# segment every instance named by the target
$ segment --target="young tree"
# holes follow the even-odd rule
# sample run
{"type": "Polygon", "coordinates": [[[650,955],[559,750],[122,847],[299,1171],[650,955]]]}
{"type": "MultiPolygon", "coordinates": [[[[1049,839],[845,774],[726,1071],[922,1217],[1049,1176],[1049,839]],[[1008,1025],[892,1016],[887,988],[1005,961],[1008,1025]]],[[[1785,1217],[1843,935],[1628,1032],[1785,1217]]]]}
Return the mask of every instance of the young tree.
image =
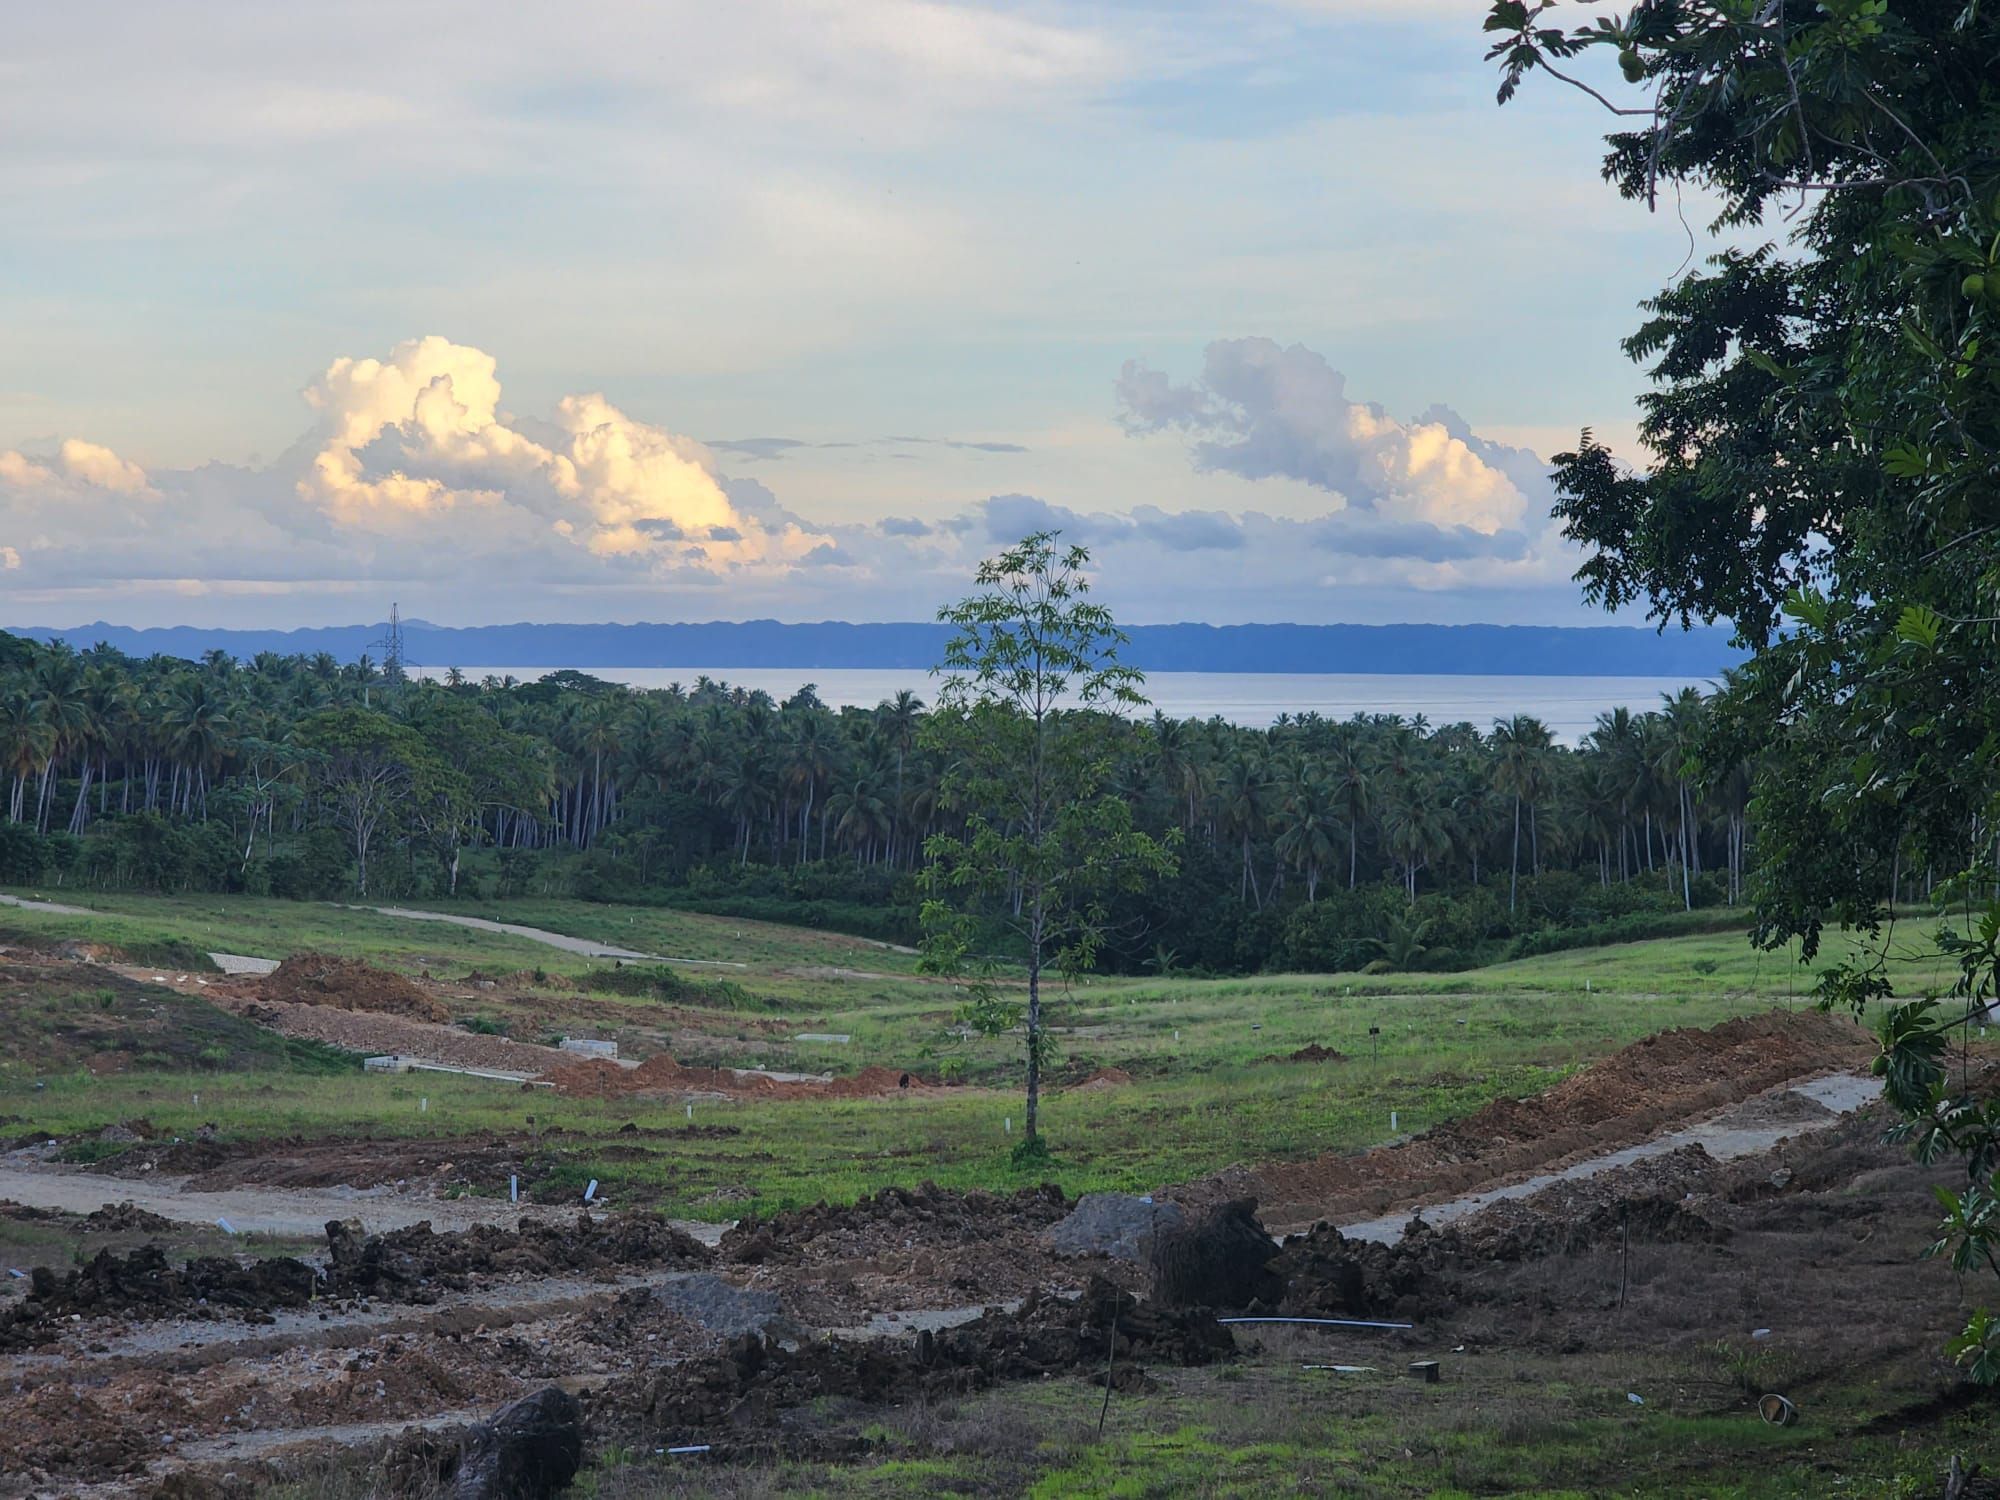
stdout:
{"type": "Polygon", "coordinates": [[[1050,971],[1066,980],[1091,967],[1102,938],[1105,895],[1174,873],[1171,845],[1137,832],[1127,802],[1109,791],[1114,750],[1105,714],[1143,705],[1141,673],[1117,661],[1124,639],[1106,608],[1088,602],[1087,551],[1079,545],[1058,549],[1056,533],[1040,532],[978,567],[978,593],[939,613],[954,632],[943,653],[940,704],[925,728],[925,742],[947,762],[943,797],[964,817],[963,833],[934,835],[926,842],[925,962],[935,972],[963,972],[979,917],[1000,920],[1018,939],[1027,967],[1025,1006],[1011,1005],[983,987],[967,1015],[990,1033],[1025,1024],[1026,1099],[1024,1136],[1015,1156],[1024,1163],[1047,1155],[1039,1130],[1040,1084],[1048,1055],[1044,987],[1050,971]]]}

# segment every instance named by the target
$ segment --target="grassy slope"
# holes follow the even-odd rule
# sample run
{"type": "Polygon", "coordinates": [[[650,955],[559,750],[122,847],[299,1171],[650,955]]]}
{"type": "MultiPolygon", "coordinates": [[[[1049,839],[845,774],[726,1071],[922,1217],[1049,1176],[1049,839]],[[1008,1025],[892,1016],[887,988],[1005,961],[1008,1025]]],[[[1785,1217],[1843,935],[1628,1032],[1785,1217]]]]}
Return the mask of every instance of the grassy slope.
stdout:
{"type": "MultiPolygon", "coordinates": [[[[1363,1147],[1411,1130],[1547,1084],[1567,1069],[1669,1025],[1699,1025],[1780,1003],[1807,986],[1795,966],[1723,934],[1569,952],[1452,976],[1274,976],[1235,980],[1103,980],[1080,986],[1054,1007],[1066,1075],[1114,1064],[1134,1073],[1129,1087],[1053,1093],[1043,1115],[1067,1189],[1142,1188],[1201,1175],[1234,1162],[1363,1147]],[[1311,1041],[1348,1053],[1344,1064],[1270,1062],[1311,1041]]],[[[556,1180],[600,1178],[609,1192],[693,1217],[726,1217],[740,1210],[733,1190],[752,1189],[760,1208],[855,1196],[887,1183],[1009,1187],[1007,1120],[1020,1129],[1014,1048],[1005,1042],[960,1043],[948,1035],[957,991],[914,975],[910,956],[828,934],[682,913],[543,903],[486,903],[477,914],[688,956],[733,955],[748,968],[721,972],[760,997],[759,1019],[777,1015],[787,1035],[770,1038],[734,1015],[715,1016],[703,1060],[839,1070],[871,1063],[958,1075],[978,1085],[940,1095],[849,1102],[723,1101],[696,1104],[696,1119],[741,1128],[735,1136],[598,1155],[596,1146],[626,1121],[663,1125],[684,1111],[664,1101],[533,1099],[477,1082],[440,1077],[330,1081],[294,1071],[246,1071],[192,1105],[193,1084],[177,1070],[137,1070],[107,1079],[72,1071],[27,1101],[0,1079],[0,1113],[28,1113],[54,1134],[141,1115],[178,1132],[210,1119],[230,1135],[423,1134],[524,1129],[527,1115],[577,1135],[556,1180]],[[851,1032],[850,1046],[792,1042],[792,1031],[851,1032]]],[[[592,962],[519,938],[285,901],[93,898],[109,914],[84,918],[0,911],[0,923],[108,941],[183,937],[227,951],[275,954],[316,945],[405,969],[582,971],[592,962]]]]}
{"type": "MultiPolygon", "coordinates": [[[[1272,1349],[1243,1369],[1163,1373],[1163,1392],[1115,1400],[1104,1439],[1093,1437],[1097,1389],[1067,1381],[1003,1389],[947,1410],[892,1417],[871,1457],[853,1465],[671,1471],[607,1463],[585,1483],[595,1495],[819,1493],[1542,1495],[1734,1496],[1927,1493],[1943,1453],[1980,1444],[1957,1418],[1913,1441],[1854,1433],[1875,1411],[1865,1381],[1783,1433],[1765,1428],[1687,1356],[1575,1360],[1477,1353],[1454,1360],[1454,1384],[1434,1389],[1301,1370],[1305,1359],[1369,1361],[1367,1348],[1272,1349]],[[964,1431],[941,1446],[939,1424],[964,1431]],[[1622,1394],[1651,1392],[1643,1410],[1622,1394]]],[[[1107,980],[1080,987],[1058,1009],[1068,1070],[1115,1062],[1135,1072],[1131,1087],[1053,1095],[1046,1114],[1065,1187],[1141,1186],[1196,1175],[1230,1162],[1382,1141],[1392,1107],[1407,1130],[1546,1083],[1571,1066],[1668,1025],[1701,1025],[1803,995],[1810,979],[1782,959],[1721,934],[1575,951],[1453,976],[1274,976],[1240,980],[1107,980]],[[1310,1040],[1348,1052],[1346,1064],[1265,1062],[1310,1040]]],[[[425,1134],[552,1127],[575,1133],[558,1178],[600,1177],[611,1200],[721,1217],[744,1205],[707,1199],[717,1187],[754,1187],[757,1207],[853,1195],[892,1181],[1011,1187],[1001,1121],[1019,1110],[1012,1092],[974,1087],[939,1096],[825,1104],[733,1102],[696,1105],[696,1120],[741,1126],[741,1135],[600,1157],[620,1123],[669,1123],[682,1111],[656,1102],[565,1100],[446,1077],[328,1079],[243,1058],[252,1069],[224,1076],[141,1069],[102,1078],[67,1071],[40,1091],[0,1074],[0,1108],[57,1134],[141,1114],[177,1134],[213,1119],[230,1135],[425,1134]]],[[[969,1076],[1000,1076],[1010,1054],[990,1043],[959,1052],[941,1042],[953,992],[914,978],[906,955],[734,920],[520,902],[478,913],[689,956],[734,956],[751,967],[731,974],[800,1027],[853,1031],[851,1049],[776,1044],[741,1033],[742,1061],[962,1062],[969,1076]],[[831,966],[869,970],[865,980],[795,972],[831,966]]],[[[275,954],[317,945],[403,968],[578,971],[588,962],[516,939],[287,903],[113,899],[109,917],[63,918],[0,911],[0,924],[99,939],[189,936],[221,950],[275,954]]],[[[1906,991],[1945,977],[1905,953],[1892,964],[1906,991]]],[[[46,1005],[95,1003],[82,991],[46,1005]]]]}

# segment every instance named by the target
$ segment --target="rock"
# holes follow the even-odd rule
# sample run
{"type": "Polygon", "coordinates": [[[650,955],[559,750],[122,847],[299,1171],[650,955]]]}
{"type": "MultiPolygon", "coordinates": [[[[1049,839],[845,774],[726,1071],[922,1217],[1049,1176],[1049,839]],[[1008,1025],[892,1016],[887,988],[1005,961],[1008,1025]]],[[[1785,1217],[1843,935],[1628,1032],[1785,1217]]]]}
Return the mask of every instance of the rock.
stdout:
{"type": "Polygon", "coordinates": [[[1769,1179],[1771,1186],[1775,1189],[1782,1191],[1793,1181],[1794,1174],[1789,1167],[1781,1167],[1772,1173],[1769,1179]]]}
{"type": "Polygon", "coordinates": [[[1255,1217],[1256,1200],[1245,1198],[1218,1204],[1200,1218],[1154,1238],[1150,1256],[1154,1300],[1165,1307],[1245,1308],[1259,1302],[1275,1303],[1283,1294],[1283,1282],[1270,1265],[1280,1250],[1255,1217]]]}
{"type": "Polygon", "coordinates": [[[583,1456],[583,1415],[577,1399],[556,1387],[547,1387],[500,1410],[494,1417],[469,1429],[451,1490],[453,1500],[544,1500],[566,1488],[580,1469],[583,1456]]]}
{"type": "Polygon", "coordinates": [[[1043,1232],[1042,1240],[1058,1253],[1066,1255],[1100,1254],[1135,1263],[1144,1260],[1156,1235],[1181,1228],[1186,1216],[1177,1204],[1118,1193],[1083,1194],[1069,1215],[1043,1232]]]}

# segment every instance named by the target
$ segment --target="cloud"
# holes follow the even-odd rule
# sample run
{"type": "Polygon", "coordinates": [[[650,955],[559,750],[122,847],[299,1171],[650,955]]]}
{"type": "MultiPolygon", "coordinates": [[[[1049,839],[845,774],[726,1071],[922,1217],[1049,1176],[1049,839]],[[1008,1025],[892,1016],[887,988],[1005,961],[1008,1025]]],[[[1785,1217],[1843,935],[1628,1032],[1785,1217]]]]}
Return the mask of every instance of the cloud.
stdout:
{"type": "Polygon", "coordinates": [[[53,460],[36,461],[15,450],[0,451],[0,487],[20,492],[85,491],[94,489],[116,494],[152,497],[157,496],[144,470],[137,464],[124,459],[107,447],[74,438],[63,440],[53,460]]]}
{"type": "Polygon", "coordinates": [[[1302,479],[1328,497],[1319,515],[1196,503],[1117,506],[1018,490],[969,498],[904,486],[924,515],[884,514],[886,495],[848,506],[818,495],[812,518],[793,511],[761,480],[723,473],[718,449],[638,418],[600,392],[562,397],[540,417],[509,412],[493,355],[437,336],[400,343],[380,357],[333,359],[307,388],[311,428],[273,465],[148,469],[107,447],[72,439],[35,452],[0,451],[0,561],[11,624],[152,616],[156,621],[345,619],[395,600],[437,619],[924,618],[967,589],[978,561],[1038,530],[1090,547],[1097,594],[1126,620],[1548,618],[1575,562],[1525,497],[1544,481],[1535,455],[1483,436],[1444,405],[1403,424],[1347,397],[1344,382],[1316,354],[1252,342],[1214,347],[1199,379],[1183,384],[1133,365],[1119,384],[1129,431],[1186,433],[1195,465],[1235,476],[1211,496],[1256,475],[1302,479]]]}
{"type": "Polygon", "coordinates": [[[855,441],[810,442],[786,437],[754,437],[710,442],[707,447],[758,461],[777,461],[798,450],[823,450],[848,449],[888,445],[917,445],[994,454],[1023,454],[1031,451],[1024,444],[1006,441],[983,441],[903,435],[855,441]]]}
{"type": "Polygon", "coordinates": [[[566,396],[557,402],[552,424],[511,421],[501,410],[496,358],[486,352],[434,335],[398,344],[386,360],[339,358],[303,394],[321,417],[317,450],[296,485],[298,495],[342,526],[399,532],[410,520],[465,509],[511,508],[543,519],[558,534],[601,556],[667,555],[709,566],[797,559],[818,540],[790,523],[773,529],[736,509],[715,471],[713,456],[701,443],[630,417],[600,393],[566,396]]]}
{"type": "Polygon", "coordinates": [[[1447,528],[1456,527],[1491,535],[1522,524],[1531,507],[1521,482],[1535,458],[1474,439],[1455,415],[1439,408],[1414,422],[1398,422],[1376,405],[1349,399],[1345,376],[1304,345],[1282,346],[1266,338],[1220,340],[1207,345],[1201,377],[1183,386],[1138,361],[1128,361],[1116,383],[1120,422],[1133,436],[1180,430],[1192,438],[1195,467],[1251,479],[1292,478],[1337,495],[1350,507],[1381,510],[1447,528]]]}
{"type": "Polygon", "coordinates": [[[1200,511],[1169,513],[1152,506],[1141,506],[1134,511],[1135,527],[1139,533],[1175,551],[1238,550],[1245,545],[1244,531],[1240,521],[1222,512],[1200,511]]]}
{"type": "Polygon", "coordinates": [[[781,437],[753,437],[733,440],[711,441],[708,446],[717,451],[726,452],[756,460],[773,460],[781,458],[790,450],[812,446],[797,439],[781,437]]]}

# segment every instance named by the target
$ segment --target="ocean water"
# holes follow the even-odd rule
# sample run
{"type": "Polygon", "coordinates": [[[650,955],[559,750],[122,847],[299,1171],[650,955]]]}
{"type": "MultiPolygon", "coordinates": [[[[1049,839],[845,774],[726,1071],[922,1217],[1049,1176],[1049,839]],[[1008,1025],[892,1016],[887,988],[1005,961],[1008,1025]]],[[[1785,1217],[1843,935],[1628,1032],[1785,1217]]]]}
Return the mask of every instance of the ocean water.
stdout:
{"type": "MultiPolygon", "coordinates": [[[[1653,677],[1215,673],[1149,672],[1144,690],[1153,707],[1173,717],[1219,718],[1246,727],[1265,728],[1284,714],[1317,713],[1326,718],[1344,719],[1361,712],[1425,717],[1434,725],[1468,721],[1487,729],[1493,720],[1524,712],[1546,722],[1559,739],[1572,744],[1590,731],[1598,715],[1621,705],[1636,712],[1659,708],[1662,698],[1687,686],[1710,687],[1705,679],[1653,677]]],[[[924,672],[900,669],[852,669],[583,666],[590,675],[640,688],[691,687],[702,676],[785,699],[809,682],[829,707],[872,706],[906,689],[928,702],[935,698],[937,683],[924,672]]],[[[490,676],[535,680],[551,668],[465,668],[474,680],[490,676]]],[[[443,676],[443,669],[413,668],[420,676],[443,676]]]]}

